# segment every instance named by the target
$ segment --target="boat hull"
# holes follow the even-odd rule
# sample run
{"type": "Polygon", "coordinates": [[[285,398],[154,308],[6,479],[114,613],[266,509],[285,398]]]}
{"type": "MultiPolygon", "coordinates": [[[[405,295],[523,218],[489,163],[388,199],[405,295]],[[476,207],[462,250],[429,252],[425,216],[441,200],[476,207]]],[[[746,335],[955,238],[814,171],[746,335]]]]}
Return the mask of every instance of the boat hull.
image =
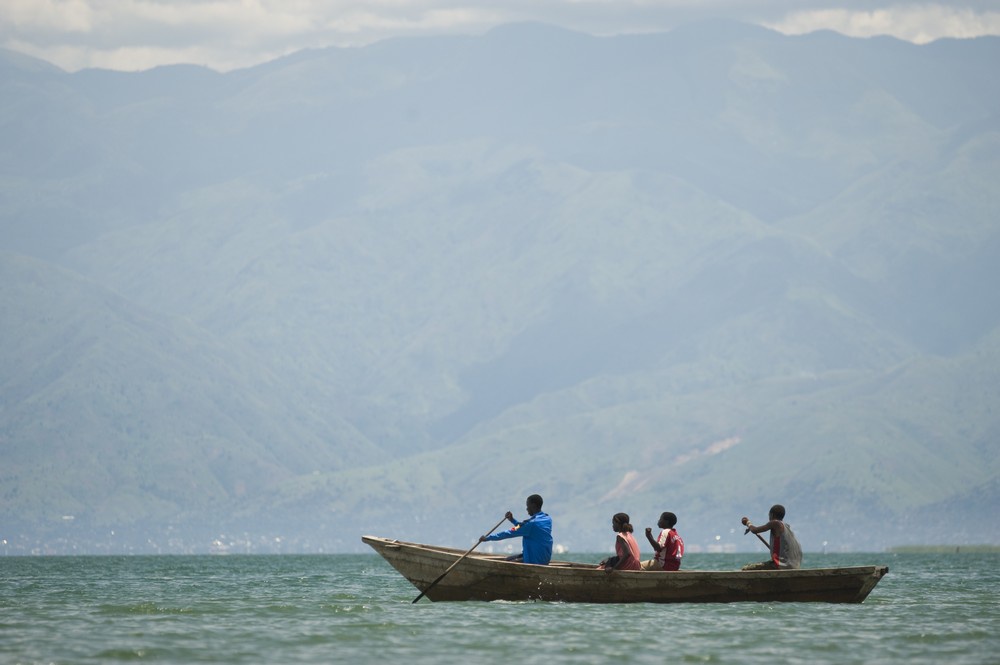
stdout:
{"type": "Polygon", "coordinates": [[[889,569],[884,566],[866,566],[766,571],[678,571],[674,572],[618,571],[608,574],[591,564],[554,561],[547,566],[510,562],[497,555],[470,553],[432,588],[427,587],[463,555],[465,551],[364,535],[363,540],[418,589],[432,601],[505,600],[511,601],[532,600],[597,603],[658,603],[805,602],[861,603],[889,569]]]}

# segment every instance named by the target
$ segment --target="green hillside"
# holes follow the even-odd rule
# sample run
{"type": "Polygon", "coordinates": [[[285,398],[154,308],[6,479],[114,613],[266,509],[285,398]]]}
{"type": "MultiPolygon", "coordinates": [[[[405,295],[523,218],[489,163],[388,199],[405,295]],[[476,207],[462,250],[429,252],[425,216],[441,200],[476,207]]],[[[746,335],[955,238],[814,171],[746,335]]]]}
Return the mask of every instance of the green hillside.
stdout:
{"type": "Polygon", "coordinates": [[[347,422],[321,410],[310,399],[239,350],[221,345],[192,324],[152,313],[77,276],[39,261],[0,253],[0,312],[7,323],[0,338],[5,352],[0,420],[3,424],[4,461],[0,484],[7,520],[57,522],[67,515],[102,526],[139,522],[189,519],[204,512],[223,514],[254,498],[266,495],[280,481],[300,475],[333,471],[385,459],[385,455],[347,422]]]}
{"type": "Polygon", "coordinates": [[[1000,542],[989,508],[998,498],[996,385],[1000,368],[1000,200],[993,187],[1000,170],[999,84],[985,63],[1000,58],[1000,39],[921,45],[820,34],[791,38],[755,27],[708,23],[661,35],[600,38],[537,26],[509,26],[478,37],[391,41],[359,49],[320,49],[227,75],[183,66],[125,75],[92,69],[71,75],[21,56],[0,55],[0,248],[0,534],[19,551],[203,551],[224,532],[261,551],[354,550],[362,532],[461,545],[536,490],[557,520],[557,542],[578,551],[605,547],[609,515],[624,509],[643,527],[673,509],[689,547],[757,549],[738,529],[741,515],[760,519],[779,501],[808,549],[871,549],[925,542],[930,528],[954,544],[1000,542]]]}

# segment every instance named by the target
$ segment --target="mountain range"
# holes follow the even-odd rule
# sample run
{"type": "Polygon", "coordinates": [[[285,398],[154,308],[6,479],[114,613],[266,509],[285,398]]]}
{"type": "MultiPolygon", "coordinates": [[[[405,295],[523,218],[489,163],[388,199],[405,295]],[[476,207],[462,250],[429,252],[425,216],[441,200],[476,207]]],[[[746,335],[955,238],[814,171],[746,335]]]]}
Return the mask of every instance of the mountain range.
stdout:
{"type": "Polygon", "coordinates": [[[134,73],[88,70],[71,73],[12,51],[0,52],[0,533],[11,552],[360,551],[363,532],[462,547],[536,491],[555,520],[555,542],[571,551],[608,549],[612,513],[629,512],[638,531],[670,509],[690,549],[763,549],[742,534],[741,515],[759,522],[780,502],[808,551],[871,550],[916,543],[1000,543],[993,514],[1000,503],[1000,292],[1000,116],[1000,39],[943,40],[920,46],[889,38],[855,39],[824,32],[792,37],[745,24],[713,21],[658,34],[597,37],[537,24],[507,25],[478,36],[395,39],[365,47],[308,50],[255,67],[223,73],[196,66],[170,66],[134,73]]]}

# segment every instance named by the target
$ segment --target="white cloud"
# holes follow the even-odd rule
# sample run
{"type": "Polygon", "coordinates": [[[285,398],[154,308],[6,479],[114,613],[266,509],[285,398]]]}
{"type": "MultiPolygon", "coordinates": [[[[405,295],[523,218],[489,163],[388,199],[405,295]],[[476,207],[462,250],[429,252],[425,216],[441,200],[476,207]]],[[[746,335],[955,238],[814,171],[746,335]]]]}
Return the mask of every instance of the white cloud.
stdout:
{"type": "MultiPolygon", "coordinates": [[[[725,17],[762,24],[792,35],[826,28],[854,36],[888,34],[919,43],[945,36],[965,37],[1000,33],[1000,11],[976,10],[941,4],[885,5],[873,10],[859,0],[501,0],[492,2],[449,0],[3,0],[0,4],[0,46],[39,57],[70,70],[92,67],[133,70],[171,63],[205,64],[221,71],[251,65],[306,48],[361,45],[395,36],[455,33],[476,34],[506,22],[536,20],[596,34],[670,30],[679,23],[706,17],[725,17]]],[[[978,7],[994,5],[998,0],[963,0],[978,7]]]]}
{"type": "Polygon", "coordinates": [[[92,28],[93,13],[89,3],[85,0],[6,0],[0,10],[0,26],[8,26],[2,32],[54,34],[55,35],[69,33],[88,33],[92,28]]]}
{"type": "Polygon", "coordinates": [[[926,5],[910,6],[897,5],[869,12],[849,9],[830,9],[793,12],[780,21],[764,24],[785,34],[803,34],[825,29],[856,37],[870,37],[880,35],[889,35],[908,41],[921,44],[945,37],[966,38],[1000,34],[1000,12],[993,11],[978,13],[971,10],[939,5],[926,5]]]}

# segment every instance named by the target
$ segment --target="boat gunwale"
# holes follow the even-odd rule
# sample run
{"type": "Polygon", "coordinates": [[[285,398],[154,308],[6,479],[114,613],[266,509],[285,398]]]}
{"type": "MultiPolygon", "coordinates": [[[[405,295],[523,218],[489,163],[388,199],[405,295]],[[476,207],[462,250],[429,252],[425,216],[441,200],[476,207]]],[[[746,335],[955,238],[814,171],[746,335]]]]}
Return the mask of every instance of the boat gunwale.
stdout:
{"type": "MultiPolygon", "coordinates": [[[[888,573],[888,566],[871,564],[872,565],[765,570],[711,570],[689,569],[674,571],[614,571],[616,576],[647,578],[649,573],[659,573],[679,577],[710,577],[720,579],[728,578],[763,577],[789,578],[827,576],[852,576],[873,575],[879,579],[888,573]]],[[[603,570],[598,571],[596,564],[570,561],[554,560],[546,565],[527,564],[508,560],[505,555],[471,552],[466,555],[466,560],[472,560],[491,565],[510,566],[523,570],[527,567],[531,569],[550,571],[557,576],[567,573],[577,573],[592,571],[606,574],[603,570]]],[[[449,558],[461,556],[465,551],[454,548],[417,543],[366,535],[361,540],[381,554],[374,543],[378,543],[389,549],[404,548],[430,554],[436,554],[449,558]]]]}

